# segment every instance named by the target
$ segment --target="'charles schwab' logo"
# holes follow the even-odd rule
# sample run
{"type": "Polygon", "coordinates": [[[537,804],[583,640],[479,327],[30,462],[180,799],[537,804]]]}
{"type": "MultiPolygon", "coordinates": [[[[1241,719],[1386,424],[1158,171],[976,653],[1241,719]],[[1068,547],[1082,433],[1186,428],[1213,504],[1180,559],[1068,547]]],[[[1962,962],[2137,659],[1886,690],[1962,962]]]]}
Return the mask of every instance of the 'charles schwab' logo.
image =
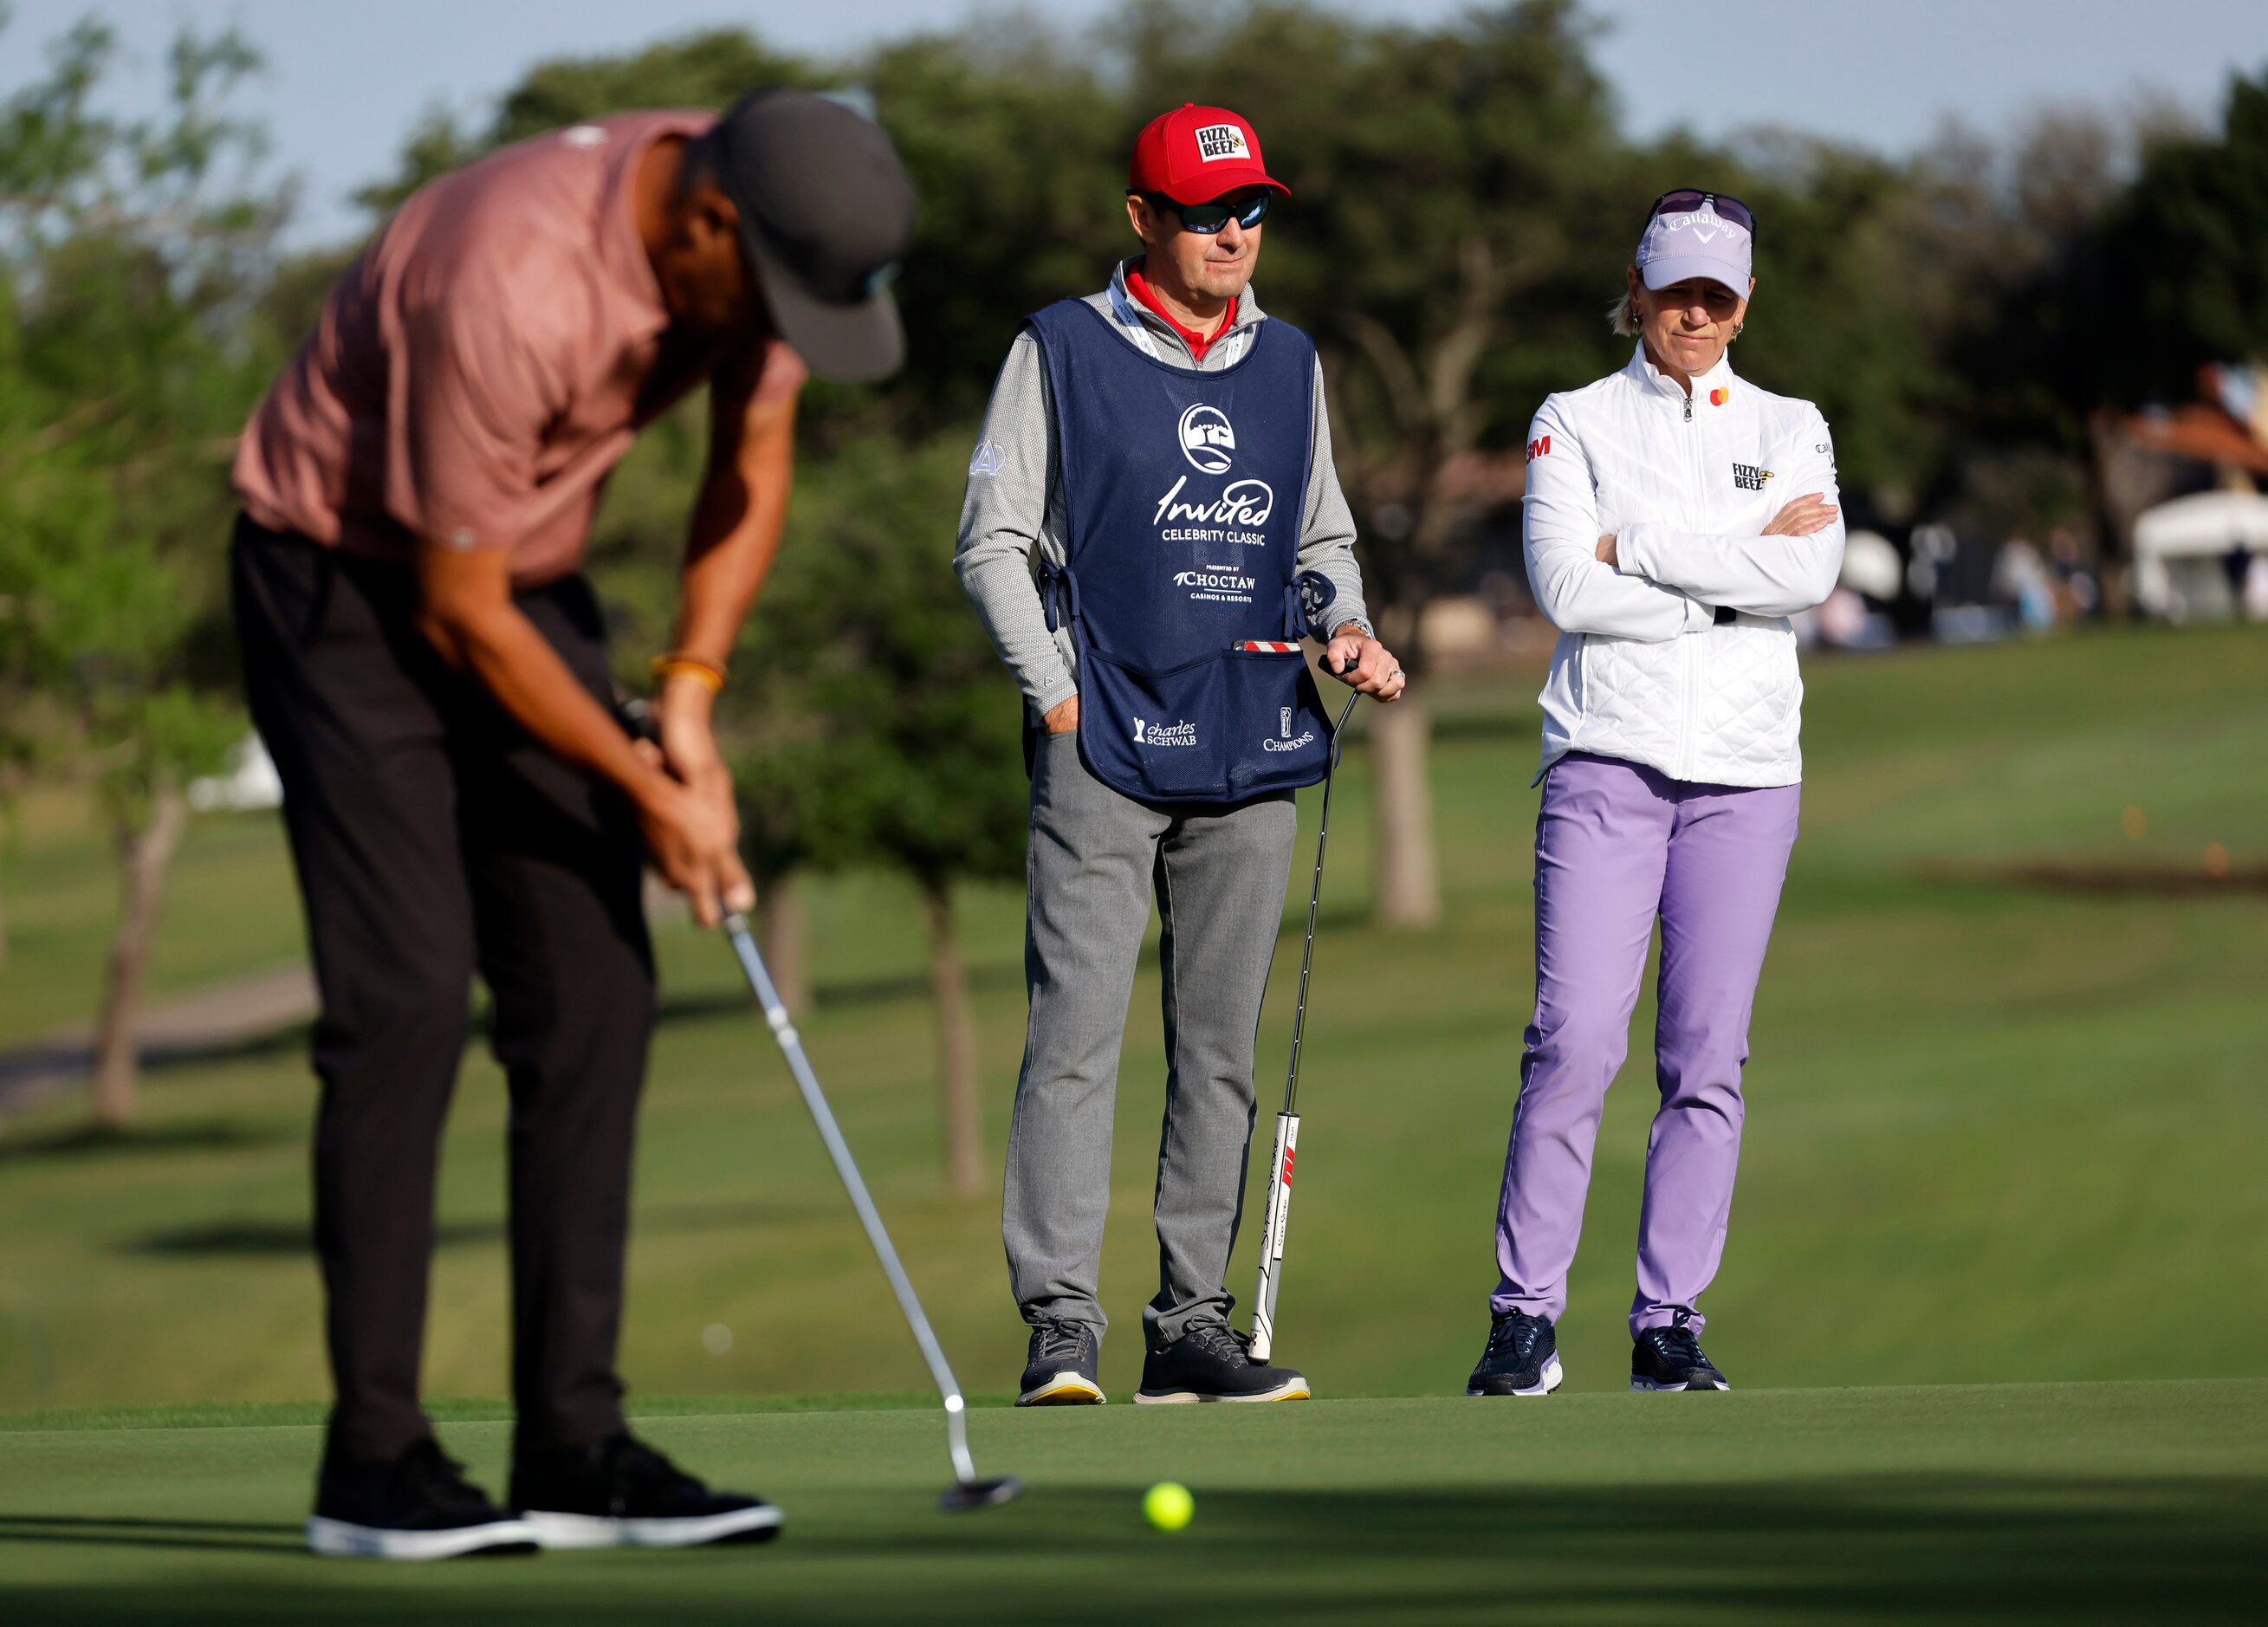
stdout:
{"type": "Polygon", "coordinates": [[[1131,720],[1133,740],[1138,746],[1158,747],[1196,747],[1198,743],[1197,725],[1186,720],[1169,724],[1152,724],[1138,717],[1131,720]]]}
{"type": "Polygon", "coordinates": [[[1237,442],[1232,425],[1221,409],[1200,402],[1187,409],[1178,421],[1177,434],[1182,449],[1189,462],[1200,471],[1211,475],[1223,475],[1231,466],[1237,442]]]}

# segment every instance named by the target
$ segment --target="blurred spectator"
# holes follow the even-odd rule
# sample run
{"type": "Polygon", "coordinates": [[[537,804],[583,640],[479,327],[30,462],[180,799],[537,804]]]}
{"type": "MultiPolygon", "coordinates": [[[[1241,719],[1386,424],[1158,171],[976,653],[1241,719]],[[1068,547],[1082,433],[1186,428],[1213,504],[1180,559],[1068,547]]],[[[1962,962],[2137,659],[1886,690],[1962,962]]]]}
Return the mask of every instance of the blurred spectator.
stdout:
{"type": "Polygon", "coordinates": [[[2029,632],[2051,631],[2058,620],[2051,576],[2038,549],[2022,536],[2011,536],[2003,543],[1994,560],[1992,591],[1996,600],[2014,607],[2019,624],[2029,632]]]}
{"type": "Polygon", "coordinates": [[[2069,620],[2093,615],[2101,599],[2094,574],[2085,567],[2078,538],[2066,527],[2058,527],[2049,536],[2049,564],[2055,576],[2059,600],[2069,620]]]}

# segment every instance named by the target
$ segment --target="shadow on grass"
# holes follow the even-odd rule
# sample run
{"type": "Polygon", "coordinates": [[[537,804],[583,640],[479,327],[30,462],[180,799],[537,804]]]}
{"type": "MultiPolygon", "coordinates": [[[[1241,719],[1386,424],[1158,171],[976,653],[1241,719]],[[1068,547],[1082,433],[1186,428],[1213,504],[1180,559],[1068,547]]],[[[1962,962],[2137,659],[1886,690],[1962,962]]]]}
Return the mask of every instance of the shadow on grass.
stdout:
{"type": "Polygon", "coordinates": [[[91,1124],[75,1125],[38,1134],[0,1137],[0,1165],[19,1160],[69,1159],[84,1161],[141,1156],[235,1151],[305,1141],[306,1131],[301,1123],[254,1123],[235,1119],[199,1119],[122,1130],[91,1124]]]}
{"type": "Polygon", "coordinates": [[[304,1535],[299,1526],[264,1522],[143,1518],[103,1519],[0,1513],[0,1546],[24,1542],[271,1553],[304,1552],[304,1535]]]}
{"type": "MultiPolygon", "coordinates": [[[[227,1218],[148,1233],[120,1246],[129,1253],[197,1257],[261,1257],[309,1254],[314,1247],[311,1226],[306,1219],[227,1218]]],[[[632,1221],[634,1234],[680,1233],[725,1228],[759,1229],[806,1224],[817,1216],[836,1214],[837,1205],[737,1202],[659,1204],[637,1208],[632,1221]]],[[[505,1220],[499,1218],[444,1222],[435,1227],[436,1248],[502,1243],[508,1237],[505,1220]]]]}
{"type": "MultiPolygon", "coordinates": [[[[270,1566],[227,1552],[184,1590],[136,1583],[17,1589],[9,1602],[79,1622],[291,1619],[620,1623],[629,1613],[670,1621],[1064,1620],[1068,1599],[1079,1621],[1155,1623],[1164,1597],[1204,1598],[1209,1614],[1308,1621],[1636,1618],[1668,1612],[1681,1621],[1982,1616],[2007,1620],[2235,1620],[2252,1610],[2268,1528],[2268,1477],[2035,1477],[1927,1474],[1799,1481],[1558,1485],[1204,1493],[1196,1525],[1168,1538],[1132,1518],[1132,1488],[1035,1491],[1012,1508],[957,1519],[908,1512],[903,1496],[843,1492],[812,1498],[811,1517],[775,1550],[686,1556],[587,1555],[509,1568],[436,1567],[403,1586],[344,1587],[347,1573],[298,1559],[270,1566]]],[[[0,1542],[106,1541],[202,1549],[277,1548],[242,1535],[284,1528],[153,1521],[28,1521],[0,1515],[0,1542]]]]}

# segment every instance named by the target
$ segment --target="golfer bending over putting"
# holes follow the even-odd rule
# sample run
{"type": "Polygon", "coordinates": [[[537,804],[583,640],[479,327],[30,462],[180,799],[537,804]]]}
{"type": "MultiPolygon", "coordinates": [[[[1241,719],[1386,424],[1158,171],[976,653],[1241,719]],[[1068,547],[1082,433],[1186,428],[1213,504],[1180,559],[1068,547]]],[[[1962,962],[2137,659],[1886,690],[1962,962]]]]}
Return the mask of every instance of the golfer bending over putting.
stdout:
{"type": "Polygon", "coordinates": [[[1294,790],[1323,777],[1330,726],[1295,641],[1311,629],[1328,637],[1326,666],[1363,692],[1390,702],[1404,680],[1365,618],[1351,517],[1334,474],[1320,371],[1308,337],[1259,311],[1248,289],[1275,182],[1248,122],[1224,109],[1186,106],[1150,123],[1134,146],[1125,209],[1145,252],[1119,267],[1102,292],[1040,311],[1012,343],[973,459],[958,539],[957,571],[1044,732],[1033,747],[1027,960],[1030,1023],[1007,1152],[1003,1228],[1012,1293],[1032,1334],[1019,1404],[1098,1402],[1099,1279],[1121,1040],[1153,891],[1160,914],[1167,1079],[1156,1192],[1161,1281],[1145,1314],[1147,1353],[1138,1402],[1268,1402],[1307,1395],[1300,1373],[1256,1364],[1229,1328],[1225,1273],[1240,1216],[1254,1108],[1253,1045],[1295,836],[1294,790]]]}
{"type": "Polygon", "coordinates": [[[507,1546],[681,1545],[768,1534],[779,1516],[758,1499],[711,1491],[627,1433],[616,1366],[633,1124],[654,1009],[654,972],[639,896],[649,857],[708,924],[753,902],[709,710],[741,622],[776,550],[792,468],[794,410],[806,365],[847,379],[887,372],[901,351],[895,311],[874,288],[909,238],[913,198],[886,136],[848,107],[798,92],[747,98],[727,114],[632,114],[532,139],[434,182],[407,201],[330,295],[316,331],[250,421],[235,467],[234,601],[251,710],[279,769],[320,993],[313,1196],[335,1396],[308,1541],[319,1552],[417,1559],[507,1546]],[[438,1139],[462,1049],[475,969],[492,993],[491,1044],[509,1076],[513,1464],[507,1515],[438,1449],[418,1395],[438,1139]],[[636,747],[616,718],[599,605],[577,566],[606,475],[640,430],[700,383],[711,385],[711,450],[690,523],[674,650],[657,663],[659,747],[636,747]]]}
{"type": "Polygon", "coordinates": [[[1529,431],[1524,516],[1526,562],[1537,603],[1561,631],[1543,693],[1543,784],[1535,853],[1536,992],[1502,1189],[1491,1333],[1469,1395],[1548,1395],[1562,1380],[1556,1344],[1605,1093],[1620,1066],[1655,919],[1661,934],[1656,1056],[1660,1101],[1649,1141],[1631,1326],[1633,1389],[1723,1388],[1727,1381],[1701,1350],[1698,1299],[1719,1267],[1735,1179],[1749,1013],[1799,817],[1800,685],[1790,615],[1822,602],[1837,581],[1843,544],[1829,431],[1813,404],[1771,394],[1735,378],[1725,357],[1748,312],[1754,220],[1735,199],[1681,189],[1655,203],[1611,314],[1616,332],[1640,341],[1626,367],[1580,390],[1549,396],[1529,431]]]}

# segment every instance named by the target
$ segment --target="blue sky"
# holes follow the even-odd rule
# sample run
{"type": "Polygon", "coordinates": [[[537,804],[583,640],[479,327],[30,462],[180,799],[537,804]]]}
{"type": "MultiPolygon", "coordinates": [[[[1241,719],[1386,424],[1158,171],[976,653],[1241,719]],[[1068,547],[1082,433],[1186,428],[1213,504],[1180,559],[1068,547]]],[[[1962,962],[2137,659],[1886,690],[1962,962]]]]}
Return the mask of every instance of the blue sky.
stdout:
{"type": "MultiPolygon", "coordinates": [[[[2216,111],[2229,74],[2268,67],[2268,4],[2260,0],[1723,0],[1699,6],[1660,0],[1592,0],[1591,11],[1612,26],[1596,48],[1633,134],[1647,135],[1682,122],[1706,136],[1769,122],[1896,153],[1926,144],[1950,115],[1995,134],[2038,107],[2077,101],[2119,106],[2156,95],[2206,119],[2216,111]]],[[[352,234],[361,219],[347,201],[356,186],[387,171],[404,133],[421,111],[439,102],[476,119],[529,63],[544,56],[615,50],[703,26],[747,26],[784,47],[821,53],[850,51],[876,38],[968,14],[953,0],[828,0],[824,5],[733,5],[712,0],[0,0],[14,21],[0,37],[0,93],[36,71],[37,46],[91,11],[114,24],[133,58],[114,100],[137,112],[157,105],[163,48],[178,24],[239,24],[269,57],[269,73],[241,99],[274,133],[278,162],[302,174],[306,190],[292,239],[303,242],[352,234]]],[[[1341,9],[1372,17],[1429,21],[1464,9],[1463,0],[1342,0],[1341,9]]],[[[1116,0],[1051,0],[1041,12],[1061,22],[1090,22],[1119,10],[1116,0]]]]}

